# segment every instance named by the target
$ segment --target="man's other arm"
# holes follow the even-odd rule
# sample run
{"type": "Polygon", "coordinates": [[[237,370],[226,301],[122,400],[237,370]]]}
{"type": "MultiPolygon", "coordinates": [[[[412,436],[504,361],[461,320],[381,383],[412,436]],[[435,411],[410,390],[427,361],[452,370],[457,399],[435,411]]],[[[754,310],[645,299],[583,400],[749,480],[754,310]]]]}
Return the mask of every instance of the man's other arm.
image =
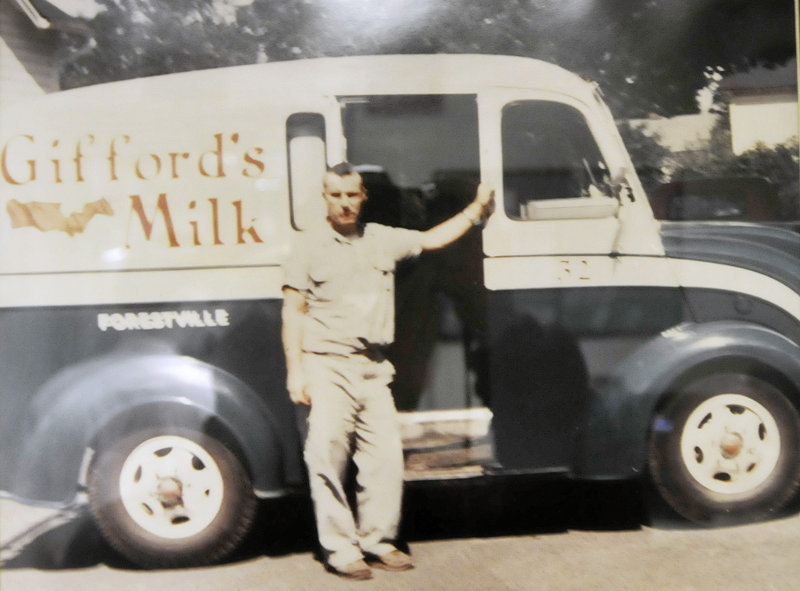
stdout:
{"type": "Polygon", "coordinates": [[[474,225],[478,223],[490,209],[494,199],[494,190],[484,184],[479,184],[474,200],[462,211],[445,221],[423,233],[422,250],[433,250],[442,248],[452,243],[462,236],[474,225]]]}
{"type": "Polygon", "coordinates": [[[292,402],[296,404],[310,405],[311,401],[306,389],[306,380],[303,372],[302,363],[303,322],[306,311],[306,298],[302,292],[290,287],[283,287],[284,300],[282,310],[282,338],[284,351],[286,359],[287,379],[287,388],[292,402]]]}

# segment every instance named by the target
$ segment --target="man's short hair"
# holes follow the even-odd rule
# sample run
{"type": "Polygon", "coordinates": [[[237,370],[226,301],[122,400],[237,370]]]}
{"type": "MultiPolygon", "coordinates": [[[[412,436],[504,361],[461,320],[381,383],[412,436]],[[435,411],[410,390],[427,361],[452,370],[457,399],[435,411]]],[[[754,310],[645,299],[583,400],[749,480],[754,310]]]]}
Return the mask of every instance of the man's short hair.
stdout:
{"type": "Polygon", "coordinates": [[[332,173],[340,177],[348,176],[354,174],[359,174],[354,165],[349,162],[344,161],[327,168],[327,172],[332,173]]]}

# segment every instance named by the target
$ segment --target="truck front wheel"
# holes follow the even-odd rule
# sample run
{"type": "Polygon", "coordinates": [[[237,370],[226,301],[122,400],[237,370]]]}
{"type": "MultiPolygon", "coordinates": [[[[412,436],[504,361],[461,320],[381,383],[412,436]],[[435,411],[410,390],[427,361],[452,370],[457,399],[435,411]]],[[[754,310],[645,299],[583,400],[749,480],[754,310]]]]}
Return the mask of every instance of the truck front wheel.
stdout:
{"type": "Polygon", "coordinates": [[[650,470],[659,492],[678,513],[695,522],[722,525],[762,519],[774,514],[792,498],[800,485],[800,421],[796,410],[779,389],[762,379],[747,374],[727,373],[703,377],[681,389],[656,418],[653,424],[650,449],[650,470]]]}
{"type": "Polygon", "coordinates": [[[172,430],[167,433],[163,431],[142,431],[128,435],[100,452],[89,478],[89,501],[93,515],[105,539],[123,555],[138,565],[150,568],[209,564],[219,561],[233,550],[247,533],[255,515],[256,501],[248,476],[236,456],[218,440],[205,434],[187,430],[172,430]]]}

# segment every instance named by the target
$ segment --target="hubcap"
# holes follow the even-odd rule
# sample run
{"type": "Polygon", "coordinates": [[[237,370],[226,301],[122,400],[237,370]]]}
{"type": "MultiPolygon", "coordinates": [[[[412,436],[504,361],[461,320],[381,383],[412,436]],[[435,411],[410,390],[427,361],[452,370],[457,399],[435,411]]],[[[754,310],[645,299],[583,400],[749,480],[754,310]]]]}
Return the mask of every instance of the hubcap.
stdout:
{"type": "Polygon", "coordinates": [[[152,534],[165,538],[176,539],[192,536],[205,529],[216,517],[221,507],[224,489],[223,479],[219,467],[211,455],[201,446],[189,439],[177,436],[159,436],[144,441],[131,452],[123,464],[119,481],[119,491],[123,505],[130,516],[137,524],[152,534]]]}
{"type": "Polygon", "coordinates": [[[728,494],[743,494],[754,490],[768,479],[777,465],[780,453],[780,433],[773,416],[765,407],[747,396],[736,394],[720,394],[701,403],[689,416],[682,431],[680,443],[683,462],[691,475],[700,485],[714,492],[728,494]]]}
{"type": "Polygon", "coordinates": [[[728,459],[735,458],[742,450],[744,443],[742,436],[738,433],[725,433],[722,438],[720,445],[721,454],[728,459]]]}

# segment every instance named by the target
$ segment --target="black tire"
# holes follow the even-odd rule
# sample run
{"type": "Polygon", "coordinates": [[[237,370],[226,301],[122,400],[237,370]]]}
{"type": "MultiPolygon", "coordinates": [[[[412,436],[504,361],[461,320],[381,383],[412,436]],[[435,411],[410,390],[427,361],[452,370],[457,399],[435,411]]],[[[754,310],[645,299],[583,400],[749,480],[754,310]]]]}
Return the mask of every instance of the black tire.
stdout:
{"type": "Polygon", "coordinates": [[[727,525],[764,519],[773,516],[791,500],[800,485],[800,422],[797,411],[786,397],[774,385],[754,376],[737,373],[710,375],[688,384],[667,405],[654,420],[649,454],[651,475],[660,494],[673,509],[691,521],[706,525],[727,525]]]}
{"type": "Polygon", "coordinates": [[[124,556],[136,564],[148,568],[165,568],[211,564],[219,561],[232,552],[246,535],[254,519],[257,504],[248,475],[235,455],[219,441],[207,435],[189,430],[142,430],[124,437],[100,452],[89,475],[89,500],[92,513],[105,539],[124,556]]]}

